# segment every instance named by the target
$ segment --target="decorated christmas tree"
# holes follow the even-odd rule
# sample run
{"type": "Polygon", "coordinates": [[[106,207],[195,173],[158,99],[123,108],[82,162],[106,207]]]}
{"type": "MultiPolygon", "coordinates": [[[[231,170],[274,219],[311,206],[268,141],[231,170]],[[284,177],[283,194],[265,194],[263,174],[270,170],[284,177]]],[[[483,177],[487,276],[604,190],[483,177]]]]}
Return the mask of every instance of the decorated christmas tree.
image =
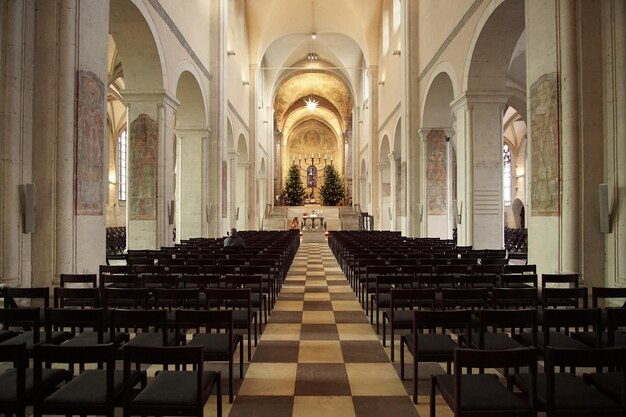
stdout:
{"type": "Polygon", "coordinates": [[[285,183],[285,187],[281,194],[281,197],[287,205],[294,206],[303,205],[305,196],[305,188],[301,179],[299,166],[292,164],[289,169],[285,183]]]}
{"type": "Polygon", "coordinates": [[[345,197],[345,188],[343,180],[334,165],[330,165],[325,168],[324,182],[319,191],[323,204],[329,206],[334,206],[345,197]]]}

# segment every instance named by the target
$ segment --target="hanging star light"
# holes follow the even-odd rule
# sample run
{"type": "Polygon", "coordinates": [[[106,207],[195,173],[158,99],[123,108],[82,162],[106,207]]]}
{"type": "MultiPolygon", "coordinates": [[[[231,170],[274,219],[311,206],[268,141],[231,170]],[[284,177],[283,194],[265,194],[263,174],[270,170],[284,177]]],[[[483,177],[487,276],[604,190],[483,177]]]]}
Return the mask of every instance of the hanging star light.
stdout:
{"type": "Polygon", "coordinates": [[[305,101],[307,109],[311,112],[315,111],[319,103],[317,100],[315,100],[312,96],[305,100],[305,101]]]}

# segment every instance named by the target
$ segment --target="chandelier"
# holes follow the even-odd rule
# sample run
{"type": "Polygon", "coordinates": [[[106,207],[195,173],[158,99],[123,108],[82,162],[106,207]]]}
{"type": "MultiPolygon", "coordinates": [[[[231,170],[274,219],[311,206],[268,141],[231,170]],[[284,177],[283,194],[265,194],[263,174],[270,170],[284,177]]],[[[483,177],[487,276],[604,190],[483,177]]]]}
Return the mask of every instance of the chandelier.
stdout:
{"type": "Polygon", "coordinates": [[[319,104],[319,102],[311,96],[310,97],[304,100],[306,105],[306,107],[309,111],[310,112],[314,112],[319,104]]]}

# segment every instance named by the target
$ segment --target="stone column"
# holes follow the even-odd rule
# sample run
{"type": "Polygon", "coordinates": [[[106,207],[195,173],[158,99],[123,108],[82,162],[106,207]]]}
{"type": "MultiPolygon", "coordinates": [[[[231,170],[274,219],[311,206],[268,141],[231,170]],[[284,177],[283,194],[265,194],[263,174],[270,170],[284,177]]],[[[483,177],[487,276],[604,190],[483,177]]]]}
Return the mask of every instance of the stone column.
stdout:
{"type": "Polygon", "coordinates": [[[580,224],[581,201],[580,196],[580,173],[579,160],[580,156],[579,111],[579,98],[578,37],[578,25],[576,13],[577,2],[571,1],[559,1],[561,47],[559,48],[560,54],[561,114],[562,142],[562,207],[560,232],[562,236],[561,255],[561,271],[580,272],[580,239],[581,235],[580,224]]]}
{"type": "Polygon", "coordinates": [[[176,128],[177,143],[176,198],[175,222],[177,241],[206,235],[207,223],[206,212],[207,208],[206,189],[206,161],[204,157],[206,153],[206,144],[209,132],[207,128],[176,128]]]}
{"type": "Polygon", "coordinates": [[[167,92],[125,90],[124,96],[128,109],[128,178],[127,206],[128,214],[127,239],[129,249],[143,248],[154,248],[171,245],[173,225],[169,224],[168,218],[170,201],[175,199],[174,192],[174,142],[174,113],[179,102],[167,92]]]}
{"type": "Polygon", "coordinates": [[[250,171],[251,163],[248,161],[244,162],[237,162],[237,169],[238,173],[236,177],[237,183],[237,191],[236,206],[239,211],[239,217],[236,223],[238,230],[243,230],[248,229],[251,221],[251,213],[248,201],[248,190],[251,186],[250,179],[250,171]]]}
{"type": "Polygon", "coordinates": [[[399,207],[399,198],[400,192],[399,188],[400,184],[400,152],[390,152],[388,155],[391,180],[391,205],[392,217],[390,229],[398,231],[400,230],[399,207]]]}
{"type": "MultiPolygon", "coordinates": [[[[457,244],[462,246],[473,245],[474,241],[473,236],[473,211],[467,209],[473,206],[473,140],[472,125],[473,119],[472,115],[473,107],[469,104],[466,96],[463,96],[453,102],[451,106],[456,118],[457,148],[456,156],[457,162],[457,195],[453,197],[451,204],[456,204],[456,209],[461,221],[457,226],[457,244]]],[[[457,224],[459,219],[456,219],[457,224]]]]}
{"type": "Polygon", "coordinates": [[[390,169],[390,164],[388,160],[377,163],[379,183],[378,182],[379,188],[380,212],[378,224],[380,230],[390,230],[391,228],[392,219],[390,219],[391,196],[386,194],[384,183],[388,176],[391,183],[391,177],[389,173],[390,169]]]}
{"type": "Polygon", "coordinates": [[[420,81],[418,77],[420,69],[419,54],[419,17],[420,2],[412,1],[401,1],[402,15],[403,20],[401,25],[402,35],[401,41],[402,77],[405,83],[403,90],[402,105],[402,146],[401,151],[406,163],[406,225],[402,232],[408,236],[425,236],[423,227],[425,223],[420,217],[420,207],[424,207],[426,201],[422,199],[425,186],[425,177],[420,175],[422,162],[421,143],[418,133],[420,125],[420,81]]]}
{"type": "Polygon", "coordinates": [[[607,182],[609,186],[609,207],[612,207],[611,214],[611,233],[606,235],[607,249],[607,271],[605,285],[609,286],[626,287],[626,258],[623,254],[623,249],[626,245],[626,204],[618,204],[624,197],[624,191],[626,187],[626,162],[623,157],[626,153],[626,120],[623,116],[626,112],[626,4],[620,0],[610,0],[602,2],[603,10],[603,44],[604,91],[605,95],[604,104],[606,122],[605,135],[605,159],[607,166],[607,182]]]}
{"type": "Polygon", "coordinates": [[[427,156],[427,139],[428,129],[420,128],[417,135],[417,139],[413,145],[413,154],[412,159],[416,170],[417,169],[420,186],[416,195],[419,202],[415,204],[412,210],[417,223],[417,236],[429,237],[428,222],[428,188],[426,156],[427,156]]]}
{"type": "Polygon", "coordinates": [[[370,156],[371,172],[371,176],[369,180],[371,184],[371,192],[368,196],[370,202],[369,213],[374,216],[375,222],[378,226],[378,230],[382,228],[382,200],[380,186],[380,169],[373,169],[379,165],[379,155],[378,120],[378,66],[373,65],[369,67],[369,74],[370,94],[369,110],[371,117],[369,152],[370,156]]]}
{"type": "Polygon", "coordinates": [[[26,233],[23,228],[24,207],[21,203],[24,184],[31,183],[32,131],[32,67],[26,63],[32,62],[33,40],[34,1],[10,1],[0,6],[0,25],[5,27],[0,36],[0,105],[0,113],[2,117],[0,124],[0,182],[2,190],[0,196],[0,282],[12,286],[29,286],[31,275],[31,235],[26,233]]]}
{"type": "Polygon", "coordinates": [[[237,210],[237,170],[239,153],[235,151],[228,153],[228,183],[229,187],[228,194],[228,203],[229,207],[228,211],[229,215],[229,228],[237,227],[236,208],[237,210]]]}
{"type": "Polygon", "coordinates": [[[248,98],[249,106],[249,124],[250,128],[248,134],[248,160],[250,164],[248,172],[248,176],[247,201],[254,203],[248,204],[248,208],[246,228],[255,229],[259,229],[260,221],[266,207],[259,207],[259,193],[264,191],[258,190],[257,159],[257,154],[258,140],[256,134],[257,113],[256,108],[256,86],[258,66],[255,64],[249,65],[249,73],[248,77],[249,83],[248,89],[249,93],[248,98]]]}
{"type": "Polygon", "coordinates": [[[482,95],[472,99],[473,105],[473,123],[472,128],[473,140],[473,193],[474,233],[473,244],[475,248],[499,249],[504,247],[503,201],[502,172],[503,162],[502,158],[503,138],[502,123],[506,97],[489,95],[482,95]]]}

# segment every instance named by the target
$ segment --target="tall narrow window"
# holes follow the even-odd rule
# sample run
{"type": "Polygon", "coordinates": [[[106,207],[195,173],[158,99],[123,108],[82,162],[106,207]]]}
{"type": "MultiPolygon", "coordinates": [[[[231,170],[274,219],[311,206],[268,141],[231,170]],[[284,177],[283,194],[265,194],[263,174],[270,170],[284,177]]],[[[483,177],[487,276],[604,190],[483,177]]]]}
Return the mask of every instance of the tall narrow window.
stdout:
{"type": "Polygon", "coordinates": [[[118,188],[118,199],[121,201],[126,201],[126,192],[127,178],[126,174],[127,160],[126,142],[127,133],[124,129],[120,134],[118,140],[118,188]]]}
{"type": "Polygon", "coordinates": [[[512,194],[511,185],[511,152],[509,146],[506,144],[504,144],[503,149],[503,194],[504,206],[511,206],[511,192],[512,194]]]}

